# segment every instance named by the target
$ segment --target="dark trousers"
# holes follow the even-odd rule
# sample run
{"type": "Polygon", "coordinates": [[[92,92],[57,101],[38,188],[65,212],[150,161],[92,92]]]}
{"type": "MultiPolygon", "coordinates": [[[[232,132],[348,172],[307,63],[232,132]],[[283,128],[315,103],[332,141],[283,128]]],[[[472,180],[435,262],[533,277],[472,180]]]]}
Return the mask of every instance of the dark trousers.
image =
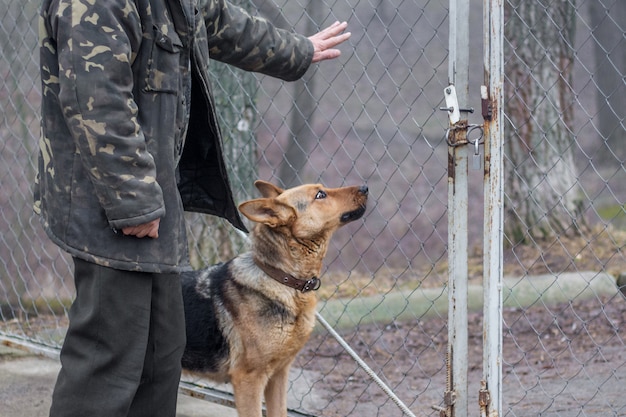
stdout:
{"type": "Polygon", "coordinates": [[[74,258],[76,298],[69,312],[70,323],[61,354],[61,368],[53,394],[50,417],[175,417],[176,403],[185,339],[184,313],[180,280],[176,274],[156,274],[115,270],[74,258]]]}

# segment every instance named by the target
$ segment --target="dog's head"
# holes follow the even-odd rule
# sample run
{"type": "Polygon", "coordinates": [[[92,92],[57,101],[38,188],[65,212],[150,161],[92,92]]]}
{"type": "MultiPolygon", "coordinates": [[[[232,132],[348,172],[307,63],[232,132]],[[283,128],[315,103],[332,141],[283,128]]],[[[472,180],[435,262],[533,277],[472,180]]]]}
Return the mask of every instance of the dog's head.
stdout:
{"type": "Polygon", "coordinates": [[[327,188],[319,184],[307,184],[284,190],[270,183],[258,180],[255,185],[263,197],[242,203],[239,207],[240,212],[254,222],[266,225],[272,228],[286,228],[297,239],[308,239],[323,236],[329,238],[332,233],[340,227],[363,216],[365,211],[368,194],[368,186],[353,186],[338,188],[327,188]]]}

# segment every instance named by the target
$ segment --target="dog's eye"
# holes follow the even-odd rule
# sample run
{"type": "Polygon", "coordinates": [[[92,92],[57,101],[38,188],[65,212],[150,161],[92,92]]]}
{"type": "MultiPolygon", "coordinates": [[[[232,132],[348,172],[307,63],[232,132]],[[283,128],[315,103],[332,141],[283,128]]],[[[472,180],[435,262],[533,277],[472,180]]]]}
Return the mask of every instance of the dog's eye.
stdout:
{"type": "Polygon", "coordinates": [[[316,199],[323,199],[327,197],[327,195],[325,191],[321,190],[319,190],[316,195],[315,198],[316,199]]]}

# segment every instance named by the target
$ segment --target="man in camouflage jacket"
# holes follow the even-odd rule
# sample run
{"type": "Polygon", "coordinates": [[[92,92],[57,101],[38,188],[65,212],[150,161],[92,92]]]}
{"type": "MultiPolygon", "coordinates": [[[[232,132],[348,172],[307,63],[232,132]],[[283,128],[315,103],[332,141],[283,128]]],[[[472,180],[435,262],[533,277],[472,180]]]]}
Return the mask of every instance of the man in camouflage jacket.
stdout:
{"type": "Polygon", "coordinates": [[[61,355],[63,366],[54,392],[51,416],[174,416],[180,361],[184,340],[184,325],[177,273],[189,267],[183,210],[214,214],[227,219],[236,227],[245,230],[235,206],[227,176],[208,72],[209,58],[290,81],[301,77],[312,63],[340,55],[333,47],[346,40],[345,23],[334,25],[309,38],[275,28],[264,19],[254,18],[225,0],[43,0],[40,23],[40,60],[43,98],[39,172],[35,188],[35,208],[49,237],[74,258],[77,297],[70,312],[70,325],[61,355]]]}

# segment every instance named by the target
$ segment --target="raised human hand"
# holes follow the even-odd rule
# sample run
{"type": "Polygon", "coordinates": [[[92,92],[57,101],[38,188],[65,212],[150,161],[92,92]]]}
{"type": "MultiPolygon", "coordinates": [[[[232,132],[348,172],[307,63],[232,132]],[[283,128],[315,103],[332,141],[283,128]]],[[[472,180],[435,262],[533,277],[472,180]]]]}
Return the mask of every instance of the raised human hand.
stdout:
{"type": "Polygon", "coordinates": [[[341,55],[341,50],[334,48],[351,37],[351,32],[344,32],[347,27],[347,22],[336,22],[308,38],[314,44],[314,53],[312,63],[335,58],[341,55]]]}

